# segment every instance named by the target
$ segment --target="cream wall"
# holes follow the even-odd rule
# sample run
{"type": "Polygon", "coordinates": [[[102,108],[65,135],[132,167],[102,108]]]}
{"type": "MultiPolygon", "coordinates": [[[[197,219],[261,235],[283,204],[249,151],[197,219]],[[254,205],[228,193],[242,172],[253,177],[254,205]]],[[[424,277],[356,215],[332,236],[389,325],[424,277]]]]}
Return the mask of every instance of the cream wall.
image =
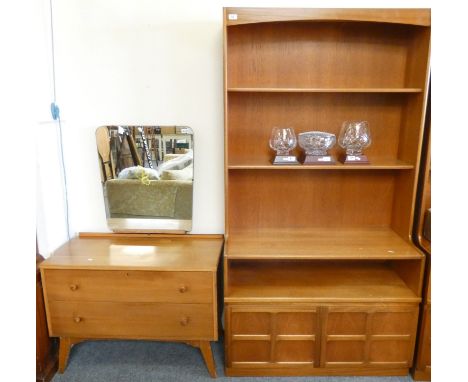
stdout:
{"type": "MultiPolygon", "coordinates": [[[[195,171],[193,228],[192,233],[224,233],[223,118],[222,6],[349,7],[349,1],[257,1],[253,5],[252,1],[126,0],[53,0],[57,102],[60,106],[64,136],[64,150],[68,189],[70,236],[82,231],[108,231],[100,182],[94,131],[99,126],[107,124],[187,125],[193,128],[195,136],[195,171]]],[[[51,145],[51,150],[40,153],[38,166],[43,168],[38,181],[38,221],[43,223],[43,253],[48,253],[67,239],[64,229],[65,208],[60,167],[57,161],[59,150],[51,145]],[[49,182],[54,186],[52,195],[41,193],[49,182]]],[[[54,124],[48,124],[49,142],[53,142],[54,124]]],[[[395,1],[386,6],[409,6],[407,2],[395,1]]],[[[353,2],[353,6],[371,6],[363,2],[353,2]]]]}
{"type": "Polygon", "coordinates": [[[185,1],[78,0],[74,1],[55,1],[54,6],[55,17],[57,93],[63,119],[65,155],[69,194],[70,228],[72,234],[82,231],[107,231],[94,134],[96,127],[107,124],[186,125],[193,127],[195,138],[195,179],[194,190],[193,233],[222,233],[224,228],[223,201],[223,104],[222,81],[222,6],[212,2],[205,3],[185,1]]]}

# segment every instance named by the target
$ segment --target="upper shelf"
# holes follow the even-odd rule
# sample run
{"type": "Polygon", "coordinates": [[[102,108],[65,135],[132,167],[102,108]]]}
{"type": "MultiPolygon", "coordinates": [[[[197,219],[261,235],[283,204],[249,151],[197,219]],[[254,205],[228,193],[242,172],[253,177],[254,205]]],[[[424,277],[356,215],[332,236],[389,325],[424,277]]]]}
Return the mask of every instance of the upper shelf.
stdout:
{"type": "Polygon", "coordinates": [[[364,9],[360,8],[346,9],[329,9],[321,8],[317,9],[297,8],[225,8],[225,24],[228,26],[233,25],[268,22],[291,21],[347,21],[370,22],[393,23],[424,26],[430,26],[431,22],[431,9],[364,9]]]}
{"type": "Polygon", "coordinates": [[[390,228],[367,228],[360,229],[320,228],[303,230],[297,229],[273,229],[233,231],[229,232],[226,248],[226,256],[231,259],[337,259],[377,260],[420,259],[423,255],[415,247],[404,240],[390,228]]]}
{"type": "Polygon", "coordinates": [[[251,169],[268,170],[345,170],[407,170],[412,169],[415,167],[408,163],[395,159],[388,159],[384,160],[380,159],[374,160],[371,159],[371,164],[358,164],[354,165],[350,164],[344,164],[338,161],[334,164],[308,165],[273,165],[266,160],[262,162],[256,161],[243,161],[228,165],[228,169],[237,170],[247,170],[251,169]]]}
{"type": "Polygon", "coordinates": [[[402,93],[404,94],[419,93],[423,92],[421,88],[305,88],[283,87],[230,87],[226,89],[229,92],[241,92],[264,93],[402,93]]]}

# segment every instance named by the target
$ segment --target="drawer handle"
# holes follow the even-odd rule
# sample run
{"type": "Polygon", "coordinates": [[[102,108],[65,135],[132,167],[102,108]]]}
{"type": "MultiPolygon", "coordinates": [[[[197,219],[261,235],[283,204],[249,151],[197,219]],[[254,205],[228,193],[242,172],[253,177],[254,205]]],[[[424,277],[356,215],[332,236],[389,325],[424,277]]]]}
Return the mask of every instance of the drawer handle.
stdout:
{"type": "Polygon", "coordinates": [[[71,284],[70,286],[70,290],[72,291],[76,291],[78,289],[78,285],[75,284],[71,284]]]}
{"type": "Polygon", "coordinates": [[[180,320],[180,324],[183,326],[189,325],[188,324],[190,320],[189,317],[184,317],[180,320]]]}
{"type": "Polygon", "coordinates": [[[81,322],[82,320],[82,318],[78,316],[76,317],[74,317],[74,321],[77,323],[81,322]]]}
{"type": "Polygon", "coordinates": [[[179,287],[179,291],[180,293],[184,293],[188,291],[188,287],[185,285],[183,285],[179,287]]]}

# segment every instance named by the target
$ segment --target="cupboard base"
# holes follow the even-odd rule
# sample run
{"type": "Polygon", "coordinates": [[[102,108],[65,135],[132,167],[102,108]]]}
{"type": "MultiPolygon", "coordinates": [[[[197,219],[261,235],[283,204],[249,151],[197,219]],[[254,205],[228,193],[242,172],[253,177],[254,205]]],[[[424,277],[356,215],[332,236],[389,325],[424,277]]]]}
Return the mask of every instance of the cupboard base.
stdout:
{"type": "Polygon", "coordinates": [[[409,374],[409,368],[386,369],[364,368],[360,367],[359,369],[332,368],[314,368],[310,367],[298,368],[247,368],[227,367],[225,370],[225,375],[232,377],[255,376],[404,376],[409,374]]]}

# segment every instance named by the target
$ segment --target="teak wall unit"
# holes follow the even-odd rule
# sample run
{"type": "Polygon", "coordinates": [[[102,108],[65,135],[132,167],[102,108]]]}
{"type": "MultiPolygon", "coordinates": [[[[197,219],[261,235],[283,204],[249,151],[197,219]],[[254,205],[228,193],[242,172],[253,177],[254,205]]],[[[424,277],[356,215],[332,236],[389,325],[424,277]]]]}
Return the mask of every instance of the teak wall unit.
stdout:
{"type": "MultiPolygon", "coordinates": [[[[288,9],[224,8],[225,181],[226,239],[224,262],[226,374],[232,376],[255,375],[405,375],[412,365],[425,257],[411,242],[411,237],[429,71],[430,9],[288,9]],[[338,134],[343,120],[367,119],[374,141],[365,153],[372,162],[368,165],[271,165],[273,153],[268,146],[269,135],[273,126],[291,126],[298,133],[315,129],[338,134]]],[[[336,146],[331,154],[340,154],[336,146]]]]}

